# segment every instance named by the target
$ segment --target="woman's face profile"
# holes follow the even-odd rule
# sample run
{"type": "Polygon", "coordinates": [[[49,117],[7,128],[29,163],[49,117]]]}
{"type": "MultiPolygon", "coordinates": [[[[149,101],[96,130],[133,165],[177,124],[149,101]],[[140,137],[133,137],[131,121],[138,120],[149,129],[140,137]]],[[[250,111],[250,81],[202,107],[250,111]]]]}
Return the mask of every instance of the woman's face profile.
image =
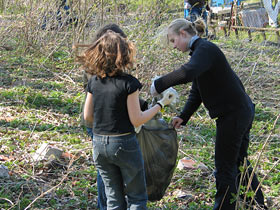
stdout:
{"type": "Polygon", "coordinates": [[[188,46],[191,39],[191,37],[186,31],[182,30],[178,33],[180,34],[177,34],[171,31],[168,31],[168,37],[169,43],[171,43],[173,47],[174,48],[182,52],[187,52],[189,50],[188,46]]]}

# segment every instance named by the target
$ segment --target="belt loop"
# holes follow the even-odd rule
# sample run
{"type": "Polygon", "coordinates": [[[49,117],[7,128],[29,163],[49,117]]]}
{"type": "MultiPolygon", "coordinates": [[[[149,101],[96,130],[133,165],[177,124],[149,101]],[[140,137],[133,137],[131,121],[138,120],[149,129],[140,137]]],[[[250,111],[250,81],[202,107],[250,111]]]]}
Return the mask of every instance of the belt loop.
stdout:
{"type": "Polygon", "coordinates": [[[107,136],[102,136],[102,144],[106,145],[107,144],[106,137],[107,136]]]}
{"type": "Polygon", "coordinates": [[[109,136],[105,136],[106,140],[106,144],[109,144],[109,136]]]}

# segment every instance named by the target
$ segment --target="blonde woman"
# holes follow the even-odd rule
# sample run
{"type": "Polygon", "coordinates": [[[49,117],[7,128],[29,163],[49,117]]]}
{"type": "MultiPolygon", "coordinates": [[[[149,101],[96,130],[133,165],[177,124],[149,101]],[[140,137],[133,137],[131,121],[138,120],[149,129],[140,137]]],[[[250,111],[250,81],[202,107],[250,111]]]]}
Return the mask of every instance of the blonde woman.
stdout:
{"type": "MultiPolygon", "coordinates": [[[[236,201],[233,195],[236,195],[239,183],[239,166],[243,165],[244,159],[247,159],[247,153],[249,142],[249,135],[254,116],[254,105],[247,94],[241,81],[231,67],[222,51],[214,44],[197,36],[197,24],[191,22],[184,19],[176,19],[168,26],[168,39],[175,49],[184,52],[190,51],[191,59],[176,70],[159,78],[152,83],[151,90],[152,94],[155,95],[172,86],[192,82],[192,87],[188,98],[180,115],[174,118],[172,123],[176,129],[182,125],[186,125],[192,115],[198,108],[203,103],[208,110],[211,118],[216,120],[215,164],[216,168],[215,174],[217,191],[215,197],[215,201],[214,210],[235,210],[236,201]]],[[[251,189],[255,192],[255,199],[257,203],[262,209],[266,209],[264,202],[264,198],[256,176],[254,175],[251,185],[251,189]]],[[[247,186],[252,170],[249,161],[247,161],[248,169],[243,185],[247,186]]]]}

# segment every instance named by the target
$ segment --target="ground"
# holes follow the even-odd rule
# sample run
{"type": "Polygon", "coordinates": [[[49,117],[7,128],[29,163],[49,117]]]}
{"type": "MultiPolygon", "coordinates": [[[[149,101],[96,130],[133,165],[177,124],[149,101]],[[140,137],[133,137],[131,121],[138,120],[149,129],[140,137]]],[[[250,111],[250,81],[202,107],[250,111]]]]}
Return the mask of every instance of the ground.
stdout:
{"type": "MultiPolygon", "coordinates": [[[[10,178],[0,179],[0,209],[96,209],[97,190],[96,185],[96,171],[92,161],[92,144],[85,131],[80,125],[80,110],[84,97],[81,72],[75,63],[72,48],[73,40],[84,36],[84,41],[89,40],[97,27],[98,17],[91,18],[86,28],[81,32],[76,28],[68,26],[62,29],[52,30],[41,30],[36,23],[17,16],[1,16],[0,33],[3,38],[0,44],[0,163],[10,170],[10,178]],[[63,150],[67,154],[63,160],[57,160],[51,157],[47,160],[35,162],[32,158],[35,152],[44,142],[63,150]]],[[[280,152],[278,144],[280,136],[279,124],[280,96],[280,55],[279,46],[266,42],[256,33],[252,42],[246,41],[245,32],[238,41],[233,37],[224,37],[221,32],[217,39],[212,41],[222,49],[233,68],[240,77],[248,93],[256,105],[256,115],[251,134],[249,157],[261,181],[266,200],[273,210],[279,209],[280,195],[280,166],[279,162],[280,152]]],[[[178,158],[188,157],[207,166],[209,170],[183,170],[175,169],[172,180],[162,200],[148,203],[149,209],[211,209],[215,192],[215,182],[213,174],[214,164],[215,121],[210,119],[203,105],[193,116],[187,126],[177,130],[179,147],[178,158]]],[[[118,17],[119,23],[128,35],[129,39],[134,41],[137,48],[137,66],[132,72],[144,85],[140,95],[151,103],[149,87],[154,76],[169,72],[188,60],[188,55],[173,50],[165,43],[164,28],[172,18],[180,17],[180,13],[164,15],[154,23],[150,16],[157,13],[152,8],[150,12],[129,14],[118,17]]],[[[181,97],[176,108],[180,112],[189,92],[190,84],[175,87],[181,97]]],[[[163,115],[165,120],[169,121],[176,114],[167,107],[163,115]]],[[[275,38],[272,33],[268,38],[275,43],[275,38]]],[[[106,21],[114,17],[109,16],[106,21]]]]}

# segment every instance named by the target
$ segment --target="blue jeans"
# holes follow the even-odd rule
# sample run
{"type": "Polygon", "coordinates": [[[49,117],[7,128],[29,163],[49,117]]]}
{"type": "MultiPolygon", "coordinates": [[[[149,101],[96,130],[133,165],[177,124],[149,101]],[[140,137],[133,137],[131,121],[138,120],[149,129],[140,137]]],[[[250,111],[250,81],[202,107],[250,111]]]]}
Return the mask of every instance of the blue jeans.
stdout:
{"type": "MultiPolygon", "coordinates": [[[[97,205],[98,209],[102,210],[106,210],[107,208],[107,200],[105,192],[105,187],[101,176],[100,175],[99,171],[97,169],[97,184],[98,196],[98,200],[97,205]]],[[[89,136],[93,139],[93,135],[92,128],[88,128],[87,126],[87,132],[89,136]]]]}
{"type": "Polygon", "coordinates": [[[145,177],[143,157],[137,140],[135,134],[131,134],[123,136],[111,136],[95,135],[94,133],[93,144],[93,156],[95,164],[100,173],[105,186],[105,188],[107,199],[107,210],[115,209],[118,210],[123,210],[128,208],[131,210],[146,210],[147,196],[145,177]],[[126,201],[125,195],[127,195],[127,199],[126,201]]]}

